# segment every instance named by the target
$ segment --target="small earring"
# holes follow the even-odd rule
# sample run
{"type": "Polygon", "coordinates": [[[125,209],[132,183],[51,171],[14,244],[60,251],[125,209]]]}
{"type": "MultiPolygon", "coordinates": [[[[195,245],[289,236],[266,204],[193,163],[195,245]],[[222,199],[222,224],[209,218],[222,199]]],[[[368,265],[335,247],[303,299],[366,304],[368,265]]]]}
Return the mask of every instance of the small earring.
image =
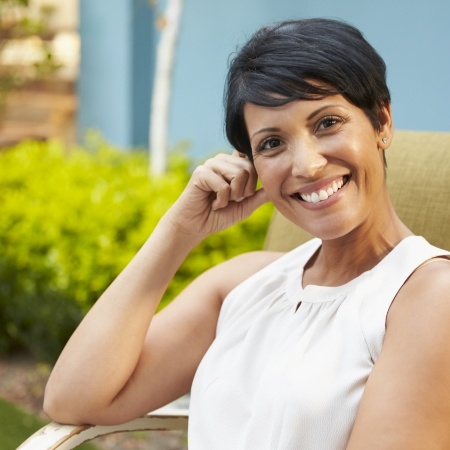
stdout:
{"type": "Polygon", "coordinates": [[[386,144],[388,143],[388,138],[387,137],[383,137],[382,140],[383,143],[386,144]]]}

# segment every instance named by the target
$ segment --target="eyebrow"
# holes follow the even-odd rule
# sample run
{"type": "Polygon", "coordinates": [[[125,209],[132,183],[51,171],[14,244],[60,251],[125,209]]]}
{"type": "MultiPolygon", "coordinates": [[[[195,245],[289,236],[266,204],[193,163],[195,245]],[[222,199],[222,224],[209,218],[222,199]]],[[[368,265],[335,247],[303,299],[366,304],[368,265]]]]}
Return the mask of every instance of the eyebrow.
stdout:
{"type": "Polygon", "coordinates": [[[346,109],[345,108],[345,106],[340,104],[327,104],[329,105],[325,105],[312,112],[307,118],[307,120],[310,120],[320,113],[324,110],[330,108],[337,107],[346,109]]]}
{"type": "Polygon", "coordinates": [[[263,128],[254,133],[250,138],[250,141],[257,135],[261,133],[270,132],[279,132],[280,130],[279,128],[275,127],[266,127],[268,128],[263,128]]]}

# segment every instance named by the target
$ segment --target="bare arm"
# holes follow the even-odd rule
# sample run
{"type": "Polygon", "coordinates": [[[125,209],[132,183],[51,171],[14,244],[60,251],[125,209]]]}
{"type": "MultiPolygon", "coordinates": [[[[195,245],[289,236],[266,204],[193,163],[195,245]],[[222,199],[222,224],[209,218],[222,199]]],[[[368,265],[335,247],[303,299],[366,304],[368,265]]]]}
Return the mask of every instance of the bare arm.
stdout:
{"type": "MultiPolygon", "coordinates": [[[[214,337],[216,322],[223,297],[232,286],[232,280],[239,283],[233,264],[225,264],[206,273],[188,287],[170,307],[154,317],[154,313],[170,281],[191,249],[209,234],[221,230],[246,217],[266,200],[264,192],[255,190],[256,178],[253,167],[247,159],[228,155],[222,155],[209,161],[195,171],[186,189],[174,205],[162,219],[148,240],[130,263],[99,299],[72,336],[54,367],[46,389],[44,409],[54,420],[73,423],[115,423],[130,419],[159,406],[188,391],[197,365],[214,337]]],[[[254,262],[252,271],[262,264],[254,262]]]]}
{"type": "Polygon", "coordinates": [[[399,293],[392,306],[388,316],[386,337],[381,354],[368,381],[348,446],[347,450],[365,449],[370,450],[427,449],[440,450],[450,449],[450,261],[436,260],[418,269],[410,278],[399,293]]]}

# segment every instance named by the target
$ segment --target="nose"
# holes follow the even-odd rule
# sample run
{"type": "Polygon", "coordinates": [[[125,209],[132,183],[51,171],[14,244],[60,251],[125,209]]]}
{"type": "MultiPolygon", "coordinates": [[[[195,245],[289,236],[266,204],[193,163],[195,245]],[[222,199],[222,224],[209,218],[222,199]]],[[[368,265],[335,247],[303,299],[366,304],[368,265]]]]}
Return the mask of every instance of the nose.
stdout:
{"type": "Polygon", "coordinates": [[[298,142],[290,149],[291,159],[291,170],[293,176],[298,177],[312,178],[317,177],[320,172],[327,164],[327,159],[321,152],[319,146],[311,140],[298,142]]]}

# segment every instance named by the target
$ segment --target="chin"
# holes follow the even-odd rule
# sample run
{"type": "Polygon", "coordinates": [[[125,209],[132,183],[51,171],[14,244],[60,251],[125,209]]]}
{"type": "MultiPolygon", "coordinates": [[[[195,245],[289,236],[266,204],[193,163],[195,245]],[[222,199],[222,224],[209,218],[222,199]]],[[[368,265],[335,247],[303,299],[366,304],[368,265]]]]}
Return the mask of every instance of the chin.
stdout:
{"type": "Polygon", "coordinates": [[[284,217],[297,226],[313,236],[322,240],[323,241],[329,241],[341,238],[351,233],[354,228],[348,223],[341,223],[341,226],[337,227],[336,224],[343,221],[336,218],[330,218],[322,220],[310,221],[306,222],[304,217],[299,218],[291,213],[286,214],[281,210],[280,212],[284,217]]]}

